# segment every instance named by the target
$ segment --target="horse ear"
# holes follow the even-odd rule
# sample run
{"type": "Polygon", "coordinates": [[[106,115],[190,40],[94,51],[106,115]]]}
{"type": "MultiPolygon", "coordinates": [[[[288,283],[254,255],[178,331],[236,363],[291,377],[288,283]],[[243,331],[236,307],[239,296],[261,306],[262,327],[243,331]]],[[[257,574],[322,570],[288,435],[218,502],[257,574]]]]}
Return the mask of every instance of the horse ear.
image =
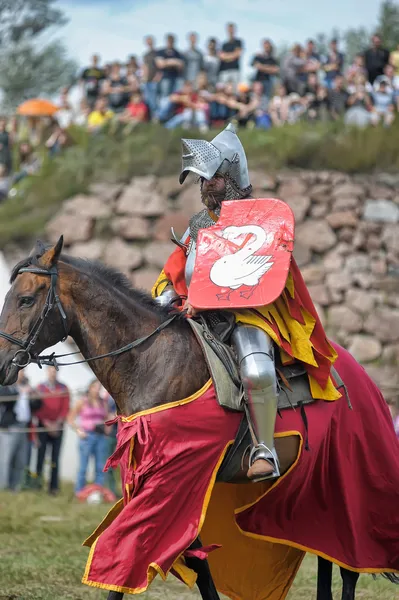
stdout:
{"type": "Polygon", "coordinates": [[[57,243],[53,246],[47,249],[42,255],[39,259],[40,265],[46,268],[49,268],[56,264],[61,253],[63,246],[63,236],[61,235],[57,243]]]}
{"type": "Polygon", "coordinates": [[[43,255],[46,249],[45,245],[41,240],[37,240],[35,245],[32,249],[29,255],[31,257],[38,257],[43,255]]]}

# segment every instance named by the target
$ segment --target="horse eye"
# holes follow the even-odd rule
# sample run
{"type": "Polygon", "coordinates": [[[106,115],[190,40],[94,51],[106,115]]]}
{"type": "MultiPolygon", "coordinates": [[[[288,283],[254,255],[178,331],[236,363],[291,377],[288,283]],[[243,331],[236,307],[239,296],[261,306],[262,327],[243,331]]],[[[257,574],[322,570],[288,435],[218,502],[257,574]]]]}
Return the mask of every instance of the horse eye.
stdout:
{"type": "Polygon", "coordinates": [[[27,308],[33,306],[35,300],[33,296],[23,296],[25,297],[21,297],[19,301],[19,307],[23,308],[27,308]]]}

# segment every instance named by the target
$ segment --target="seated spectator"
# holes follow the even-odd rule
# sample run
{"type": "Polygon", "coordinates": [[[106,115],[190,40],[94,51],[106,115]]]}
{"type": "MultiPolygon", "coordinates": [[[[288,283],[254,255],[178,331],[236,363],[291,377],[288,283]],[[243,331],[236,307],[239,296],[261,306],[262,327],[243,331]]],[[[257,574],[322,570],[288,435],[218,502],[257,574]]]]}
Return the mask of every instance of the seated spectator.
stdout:
{"type": "Polygon", "coordinates": [[[101,385],[97,380],[91,383],[85,396],[78,401],[70,411],[67,418],[68,424],[75,430],[79,437],[79,469],[75,489],[75,493],[79,492],[86,486],[86,476],[90,458],[93,457],[95,462],[95,484],[103,486],[105,477],[103,470],[107,457],[107,451],[108,447],[107,436],[109,429],[105,424],[109,417],[108,400],[100,395],[101,385]],[[79,425],[75,422],[79,419],[79,425]]]}
{"type": "Polygon", "coordinates": [[[252,110],[249,106],[250,102],[250,87],[245,83],[240,83],[237,87],[237,92],[235,102],[231,102],[231,107],[236,109],[235,122],[241,127],[246,127],[250,120],[255,121],[251,117],[252,110]]]}
{"type": "Polygon", "coordinates": [[[272,124],[271,118],[269,112],[269,99],[264,93],[264,87],[262,83],[263,82],[255,81],[252,86],[252,90],[249,103],[248,110],[252,111],[255,117],[255,123],[257,128],[264,129],[269,129],[272,124]]]}
{"type": "Polygon", "coordinates": [[[372,101],[364,85],[358,85],[353,93],[350,93],[347,103],[348,107],[344,118],[345,124],[360,127],[364,127],[370,124],[372,101]]]}
{"type": "Polygon", "coordinates": [[[379,124],[381,122],[384,126],[388,126],[393,123],[395,116],[394,109],[395,111],[394,97],[392,92],[390,92],[386,80],[381,80],[376,90],[372,92],[372,96],[373,104],[371,118],[371,123],[375,125],[379,124]]]}
{"type": "Polygon", "coordinates": [[[66,132],[57,124],[54,131],[45,143],[45,145],[49,150],[50,157],[57,154],[69,144],[70,140],[66,132]]]}
{"type": "Polygon", "coordinates": [[[103,88],[103,94],[108,100],[109,109],[115,113],[119,113],[123,112],[128,102],[132,88],[126,77],[121,74],[121,68],[119,63],[114,63],[112,66],[111,71],[107,79],[105,80],[103,88]]]}
{"type": "Polygon", "coordinates": [[[306,106],[302,99],[300,95],[296,93],[291,93],[288,97],[289,102],[288,107],[288,114],[287,123],[293,124],[299,122],[306,111],[306,106]]]}
{"type": "Polygon", "coordinates": [[[90,112],[90,107],[86,99],[82,99],[79,105],[79,109],[77,111],[75,115],[74,122],[76,125],[84,127],[87,126],[88,122],[88,118],[91,111],[90,112]]]}
{"type": "Polygon", "coordinates": [[[288,122],[288,118],[290,102],[289,98],[287,94],[287,88],[281,83],[276,86],[275,93],[271,100],[269,104],[269,112],[272,122],[273,126],[280,126],[288,122]]]}
{"type": "Polygon", "coordinates": [[[364,76],[365,80],[367,79],[367,72],[365,67],[364,58],[363,54],[357,54],[354,59],[353,63],[349,66],[346,72],[346,80],[348,84],[355,84],[355,80],[359,74],[360,75],[364,76]]]}
{"type": "Polygon", "coordinates": [[[303,104],[306,108],[306,112],[308,119],[313,121],[316,120],[325,119],[328,114],[328,98],[327,89],[319,83],[318,76],[314,73],[309,73],[306,85],[304,89],[304,100],[303,104]]]}
{"type": "Polygon", "coordinates": [[[347,106],[349,95],[345,88],[345,82],[344,77],[340,75],[335,78],[333,88],[329,90],[328,94],[329,108],[331,117],[335,120],[340,118],[345,113],[347,106]]]}
{"type": "Polygon", "coordinates": [[[369,95],[373,91],[373,87],[367,79],[367,77],[363,73],[359,73],[353,77],[352,83],[348,84],[347,88],[348,94],[353,94],[361,88],[365,90],[369,95]]]}
{"type": "Polygon", "coordinates": [[[175,115],[165,123],[165,128],[172,129],[180,126],[185,128],[194,127],[198,127],[202,133],[208,130],[208,116],[207,118],[208,103],[199,97],[198,93],[194,91],[192,83],[186,80],[181,90],[171,95],[169,99],[172,104],[175,105],[175,115]]]}
{"type": "Polygon", "coordinates": [[[95,106],[95,110],[89,114],[87,122],[89,131],[97,131],[107,123],[114,116],[114,112],[107,108],[107,99],[102,97],[97,100],[95,106]]]}
{"type": "Polygon", "coordinates": [[[19,146],[18,150],[19,166],[19,170],[13,175],[12,179],[12,183],[15,184],[17,183],[27,176],[36,174],[40,170],[42,162],[41,158],[35,152],[29,142],[22,142],[19,146]]]}
{"type": "Polygon", "coordinates": [[[74,112],[68,98],[68,92],[65,92],[61,95],[59,109],[56,115],[56,119],[59,125],[62,129],[66,129],[73,123],[74,117],[74,112]]]}
{"type": "Polygon", "coordinates": [[[232,83],[223,84],[221,83],[216,85],[216,91],[210,106],[210,119],[212,124],[216,125],[220,125],[233,118],[237,111],[237,101],[234,92],[234,87],[232,83]]]}
{"type": "Polygon", "coordinates": [[[373,87],[374,91],[378,90],[380,82],[384,81],[386,82],[387,90],[395,96],[395,100],[399,92],[399,81],[398,84],[395,80],[394,72],[394,68],[391,64],[387,64],[384,69],[384,74],[377,77],[374,82],[373,87]]]}
{"type": "Polygon", "coordinates": [[[131,96],[128,104],[123,115],[121,117],[122,122],[134,123],[145,122],[149,120],[149,110],[147,105],[144,101],[142,92],[134,92],[131,96]]]}

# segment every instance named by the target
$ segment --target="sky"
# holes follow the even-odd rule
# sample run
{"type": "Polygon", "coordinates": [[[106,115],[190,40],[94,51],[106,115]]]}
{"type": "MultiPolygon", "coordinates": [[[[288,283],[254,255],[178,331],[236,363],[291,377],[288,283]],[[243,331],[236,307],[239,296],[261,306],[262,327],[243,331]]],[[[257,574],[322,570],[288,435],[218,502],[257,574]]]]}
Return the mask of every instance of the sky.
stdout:
{"type": "Polygon", "coordinates": [[[237,24],[238,37],[243,39],[245,53],[243,57],[244,74],[248,74],[250,58],[260,47],[260,41],[266,37],[272,39],[275,44],[302,42],[320,32],[330,33],[334,28],[344,29],[363,26],[371,29],[376,23],[380,0],[193,0],[62,0],[58,3],[70,20],[60,33],[71,54],[82,65],[87,64],[92,53],[99,53],[103,61],[124,60],[130,54],[141,56],[144,50],[143,37],[148,34],[154,35],[158,47],[163,46],[165,33],[174,33],[177,37],[177,49],[184,50],[187,46],[187,33],[195,30],[199,35],[199,47],[204,48],[208,38],[213,36],[223,41],[226,35],[225,25],[229,20],[237,24]]]}

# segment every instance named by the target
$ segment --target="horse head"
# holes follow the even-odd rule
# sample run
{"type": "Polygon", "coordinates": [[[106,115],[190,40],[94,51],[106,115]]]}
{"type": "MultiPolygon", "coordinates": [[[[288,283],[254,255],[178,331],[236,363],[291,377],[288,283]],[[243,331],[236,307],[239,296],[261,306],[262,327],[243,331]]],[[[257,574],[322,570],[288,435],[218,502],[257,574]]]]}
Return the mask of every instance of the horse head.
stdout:
{"type": "Polygon", "coordinates": [[[57,264],[63,247],[62,235],[54,246],[45,246],[42,241],[38,241],[28,258],[20,262],[14,267],[11,277],[11,288],[7,294],[0,318],[0,385],[11,385],[17,380],[18,372],[43,350],[66,338],[68,331],[68,318],[63,308],[57,264]]]}

